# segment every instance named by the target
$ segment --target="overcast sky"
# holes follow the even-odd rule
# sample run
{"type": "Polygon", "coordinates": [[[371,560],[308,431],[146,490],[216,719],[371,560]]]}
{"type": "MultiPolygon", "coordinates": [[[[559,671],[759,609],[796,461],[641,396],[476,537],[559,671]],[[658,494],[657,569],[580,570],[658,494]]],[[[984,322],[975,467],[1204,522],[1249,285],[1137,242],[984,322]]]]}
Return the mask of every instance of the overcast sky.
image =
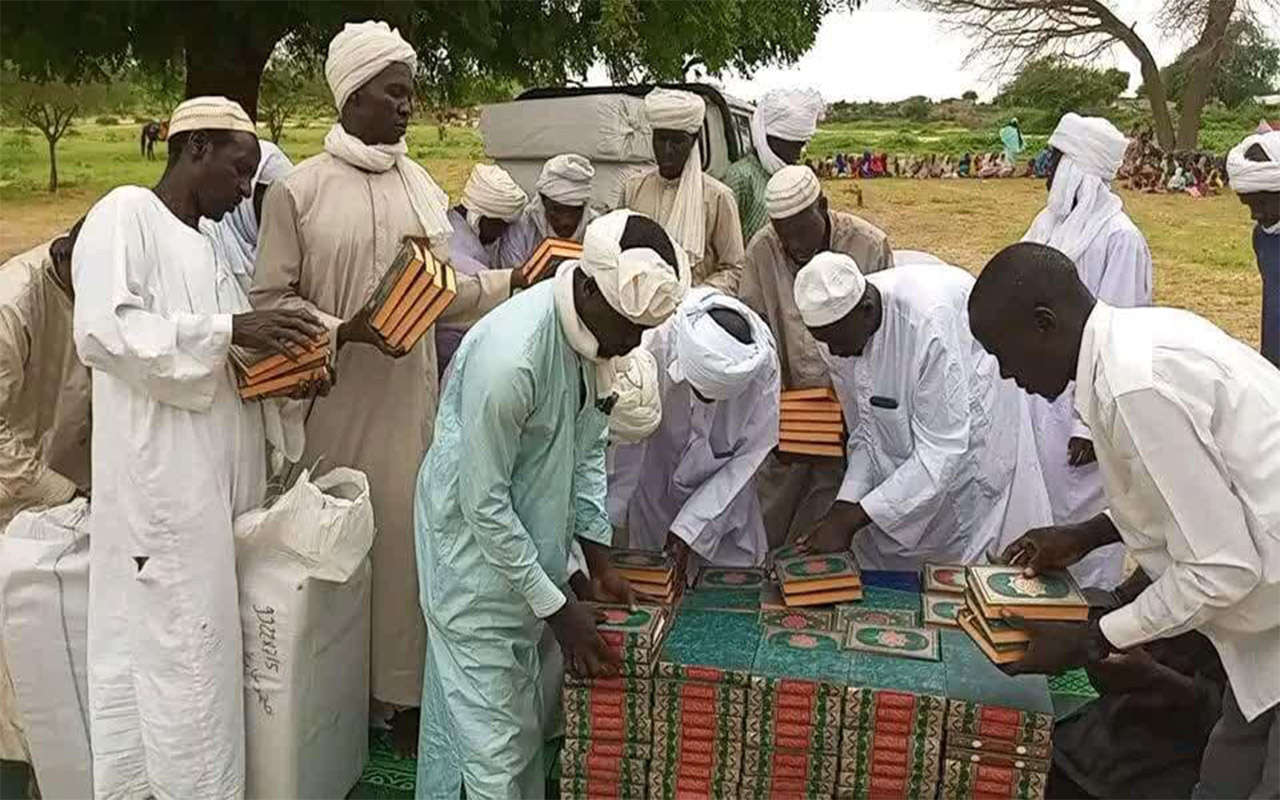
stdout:
{"type": "MultiPolygon", "coordinates": [[[[935,99],[958,96],[972,88],[985,100],[995,95],[1003,79],[987,74],[983,65],[963,66],[969,44],[963,35],[947,30],[933,14],[917,10],[911,3],[894,0],[868,0],[859,11],[829,15],[824,21],[813,49],[791,68],[759,70],[750,81],[726,75],[722,82],[731,93],[749,101],[768,89],[780,86],[815,86],[828,102],[843,100],[897,100],[914,95],[925,95],[935,99]]],[[[1138,21],[1137,28],[1161,65],[1169,62],[1190,42],[1191,32],[1184,41],[1162,39],[1148,22],[1160,4],[1160,0],[1115,0],[1112,4],[1126,19],[1138,21]]],[[[1130,91],[1141,83],[1138,63],[1120,46],[1099,61],[1099,66],[1118,66],[1131,74],[1130,91]]],[[[1272,12],[1264,22],[1273,31],[1280,30],[1280,15],[1272,12]]]]}

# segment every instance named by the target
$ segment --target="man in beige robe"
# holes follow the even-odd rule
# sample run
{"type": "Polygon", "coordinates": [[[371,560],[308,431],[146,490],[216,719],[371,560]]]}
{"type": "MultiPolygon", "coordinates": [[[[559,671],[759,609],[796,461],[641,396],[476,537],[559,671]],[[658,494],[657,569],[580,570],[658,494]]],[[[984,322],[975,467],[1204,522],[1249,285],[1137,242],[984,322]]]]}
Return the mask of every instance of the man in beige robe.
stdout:
{"type": "Polygon", "coordinates": [[[654,89],[645,98],[646,113],[652,129],[652,146],[657,167],[633,177],[622,186],[621,206],[656,219],[688,255],[694,285],[709,285],[736,296],[744,260],[744,248],[736,198],[727,186],[703,172],[698,135],[703,126],[706,104],[697,94],[678,90],[654,89]]]}
{"type": "MultiPolygon", "coordinates": [[[[740,299],[765,319],[776,338],[783,390],[830,387],[829,370],[819,351],[819,345],[806,328],[794,300],[794,276],[818,252],[831,251],[851,256],[865,275],[893,266],[893,255],[886,233],[853,214],[831,210],[814,171],[804,166],[787,166],[777,171],[769,181],[765,197],[771,222],[755,234],[748,247],[739,292],[740,299]]],[[[774,549],[809,531],[824,516],[834,501],[845,471],[842,460],[788,455],[784,460],[775,452],[765,462],[756,480],[769,546],[774,549]]]]}
{"type": "MultiPolygon", "coordinates": [[[[413,709],[392,718],[397,747],[403,754],[415,751],[425,645],[425,626],[419,606],[412,516],[415,475],[433,436],[438,396],[435,338],[430,330],[409,352],[394,352],[379,343],[362,308],[407,236],[426,236],[437,258],[447,258],[451,229],[446,218],[448,201],[423,168],[407,157],[403,137],[412,113],[414,50],[385,23],[349,24],[331,43],[325,73],[342,117],[325,138],[325,152],[301,163],[290,175],[274,184],[265,198],[252,298],[255,307],[302,307],[314,311],[337,333],[336,384],[309,412],[303,465],[322,459],[327,466],[349,466],[367,473],[378,533],[371,553],[373,572],[371,666],[372,697],[395,710],[413,709]]],[[[470,323],[509,296],[519,272],[493,270],[459,278],[458,295],[440,321],[470,323]]]]}
{"type": "MultiPolygon", "coordinates": [[[[14,257],[0,267],[0,536],[15,515],[28,508],[58,506],[89,486],[90,372],[78,360],[72,335],[73,292],[70,279],[71,253],[79,223],[69,233],[14,257]]],[[[26,742],[0,642],[0,759],[27,762],[26,742]]]]}

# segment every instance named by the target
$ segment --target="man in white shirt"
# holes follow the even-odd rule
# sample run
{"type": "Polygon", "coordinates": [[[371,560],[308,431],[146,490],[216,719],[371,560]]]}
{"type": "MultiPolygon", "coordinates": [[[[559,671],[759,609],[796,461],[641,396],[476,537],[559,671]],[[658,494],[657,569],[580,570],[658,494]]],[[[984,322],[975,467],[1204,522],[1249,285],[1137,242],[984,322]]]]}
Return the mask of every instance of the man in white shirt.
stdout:
{"type": "MultiPolygon", "coordinates": [[[[1121,200],[1109,186],[1122,162],[1128,141],[1108,120],[1067,113],[1049,138],[1048,201],[1025,234],[1024,241],[1042,242],[1063,251],[1074,262],[1082,281],[1092,294],[1116,308],[1151,305],[1153,293],[1152,260],[1145,238],[1124,211],[1121,200]]],[[[1101,479],[1087,430],[1075,417],[1070,388],[1052,402],[1037,397],[1029,399],[1032,422],[1056,524],[1081,522],[1095,516],[1105,506],[1101,479]]],[[[1081,585],[1113,590],[1123,579],[1123,546],[1117,545],[1096,551],[1071,570],[1081,585]]]]}
{"type": "Polygon", "coordinates": [[[1090,623],[1011,621],[1032,633],[1028,654],[1009,671],[1048,674],[1105,657],[1108,653],[1197,629],[1215,644],[1229,680],[1222,716],[1211,737],[1203,760],[1197,797],[1274,797],[1280,794],[1277,755],[1277,704],[1280,700],[1280,418],[1280,373],[1257,353],[1192,313],[1171,309],[1115,309],[1094,298],[1065,254],[1040,244],[1020,243],[1003,250],[985,267],[970,297],[970,320],[975,337],[999,360],[1001,369],[1027,391],[1053,400],[1075,379],[1074,406],[1092,435],[1109,509],[1086,522],[1030,531],[1004,551],[1011,563],[1025,564],[1029,573],[1068,566],[1099,546],[1122,540],[1154,583],[1132,602],[1090,623]]]}
{"type": "Polygon", "coordinates": [[[916,570],[923,562],[980,563],[1007,538],[1051,519],[1024,398],[997,375],[996,364],[968,331],[967,302],[974,279],[964,270],[941,263],[906,263],[865,277],[850,256],[829,252],[816,255],[795,277],[795,301],[807,327],[820,344],[844,413],[848,434],[847,467],[834,505],[806,542],[822,553],[852,548],[865,569],[916,570]]]}
{"type": "Polygon", "coordinates": [[[768,548],[754,480],[757,469],[779,440],[779,373],[773,337],[764,322],[741,302],[707,286],[689,292],[672,319],[645,335],[641,347],[656,358],[662,415],[657,431],[640,443],[616,447],[609,479],[609,504],[613,525],[628,527],[630,546],[650,550],[670,548],[682,565],[688,562],[691,550],[702,563],[732,567],[752,567],[761,564],[768,548]]]}

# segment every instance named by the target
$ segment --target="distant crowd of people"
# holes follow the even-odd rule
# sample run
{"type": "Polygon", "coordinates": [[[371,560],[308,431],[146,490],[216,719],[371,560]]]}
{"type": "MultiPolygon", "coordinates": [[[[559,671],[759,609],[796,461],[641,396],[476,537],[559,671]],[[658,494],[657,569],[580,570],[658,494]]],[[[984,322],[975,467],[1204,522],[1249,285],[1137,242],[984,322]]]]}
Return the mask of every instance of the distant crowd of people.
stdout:
{"type": "Polygon", "coordinates": [[[1225,156],[1199,151],[1167,153],[1156,143],[1151,128],[1141,127],[1133,133],[1120,170],[1117,176],[1128,189],[1150,193],[1186,193],[1196,197],[1215,195],[1226,185],[1225,156]]]}
{"type": "MultiPolygon", "coordinates": [[[[967,153],[958,157],[947,154],[895,155],[865,151],[861,156],[842,153],[816,160],[810,159],[806,163],[820,178],[868,178],[891,177],[924,179],[935,178],[1003,178],[1014,177],[1020,173],[1016,158],[1007,158],[1001,152],[979,153],[967,153]]],[[[1031,163],[1020,171],[1023,176],[1031,176],[1031,163]]]]}

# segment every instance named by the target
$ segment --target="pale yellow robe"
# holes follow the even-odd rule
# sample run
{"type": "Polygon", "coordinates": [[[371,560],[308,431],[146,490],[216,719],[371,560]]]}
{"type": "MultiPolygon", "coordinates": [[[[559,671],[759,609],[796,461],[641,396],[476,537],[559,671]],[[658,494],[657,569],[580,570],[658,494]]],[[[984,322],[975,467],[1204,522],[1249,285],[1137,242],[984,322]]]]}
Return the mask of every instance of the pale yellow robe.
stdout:
{"type": "MultiPolygon", "coordinates": [[[[704,173],[703,178],[703,205],[706,217],[706,239],[703,260],[691,266],[693,285],[710,285],[730,295],[736,295],[745,257],[741,228],[735,195],[726,185],[704,173]]],[[[620,206],[646,215],[661,223],[671,211],[680,181],[663,179],[656,169],[632,177],[624,184],[620,206]]]]}
{"type": "MultiPolygon", "coordinates": [[[[407,356],[392,360],[370,345],[350,343],[337,354],[337,383],[328,397],[317,400],[307,422],[304,466],[322,457],[324,467],[347,466],[364,471],[369,479],[377,533],[371,555],[373,565],[371,683],[374,698],[392,705],[419,706],[425,650],[425,627],[419,605],[413,533],[413,497],[416,472],[433,436],[439,390],[434,333],[430,330],[407,356]]],[[[288,307],[312,309],[331,327],[357,314],[394,258],[405,235],[424,235],[397,170],[370,174],[323,153],[300,164],[291,174],[273,184],[265,199],[251,299],[256,308],[288,307]]],[[[509,295],[510,270],[489,270],[474,278],[459,275],[459,294],[441,320],[469,325],[509,295]]]]}

